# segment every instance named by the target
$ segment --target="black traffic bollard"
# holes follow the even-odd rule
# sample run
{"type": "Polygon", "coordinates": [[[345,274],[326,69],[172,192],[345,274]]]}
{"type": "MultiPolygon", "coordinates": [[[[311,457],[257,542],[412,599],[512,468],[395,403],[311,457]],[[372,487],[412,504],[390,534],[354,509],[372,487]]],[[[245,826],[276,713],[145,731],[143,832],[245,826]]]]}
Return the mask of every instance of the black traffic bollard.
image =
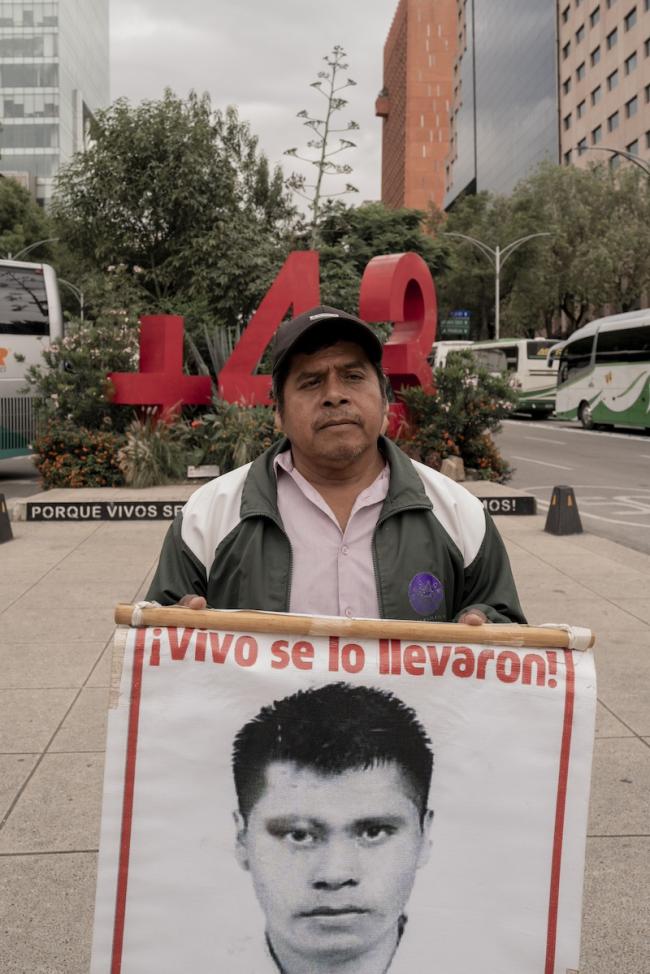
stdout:
{"type": "Polygon", "coordinates": [[[13,536],[7,507],[4,494],[0,494],[0,543],[12,540],[13,536]]]}
{"type": "Polygon", "coordinates": [[[563,535],[583,532],[573,487],[563,486],[554,486],[544,531],[558,535],[563,535]]]}

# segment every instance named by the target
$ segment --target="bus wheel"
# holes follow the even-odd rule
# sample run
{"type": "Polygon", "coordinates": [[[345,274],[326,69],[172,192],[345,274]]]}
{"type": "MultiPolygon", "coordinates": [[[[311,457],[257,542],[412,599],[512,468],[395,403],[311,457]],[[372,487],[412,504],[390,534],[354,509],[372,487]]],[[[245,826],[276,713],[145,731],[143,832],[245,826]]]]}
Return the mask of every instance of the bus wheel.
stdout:
{"type": "Polygon", "coordinates": [[[588,403],[583,401],[579,406],[578,417],[584,429],[589,430],[593,429],[594,427],[593,415],[590,407],[588,403]]]}

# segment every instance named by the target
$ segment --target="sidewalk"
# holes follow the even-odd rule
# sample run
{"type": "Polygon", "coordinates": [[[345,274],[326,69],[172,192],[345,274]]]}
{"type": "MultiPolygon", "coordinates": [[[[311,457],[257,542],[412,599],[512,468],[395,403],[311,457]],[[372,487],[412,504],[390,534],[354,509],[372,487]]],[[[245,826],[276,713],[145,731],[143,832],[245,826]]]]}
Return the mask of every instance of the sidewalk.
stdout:
{"type": "MultiPolygon", "coordinates": [[[[0,546],[0,950],[2,974],[87,974],[89,964],[114,607],[117,602],[132,602],[144,597],[168,522],[116,522],[40,523],[12,521],[14,539],[0,546]]],[[[650,557],[587,534],[563,537],[545,534],[543,516],[496,518],[509,552],[524,607],[531,624],[563,621],[595,630],[599,697],[585,892],[582,974],[648,974],[650,900],[650,557]]],[[[187,496],[167,487],[165,499],[187,496]]],[[[81,501],[78,492],[64,492],[81,501]]]]}

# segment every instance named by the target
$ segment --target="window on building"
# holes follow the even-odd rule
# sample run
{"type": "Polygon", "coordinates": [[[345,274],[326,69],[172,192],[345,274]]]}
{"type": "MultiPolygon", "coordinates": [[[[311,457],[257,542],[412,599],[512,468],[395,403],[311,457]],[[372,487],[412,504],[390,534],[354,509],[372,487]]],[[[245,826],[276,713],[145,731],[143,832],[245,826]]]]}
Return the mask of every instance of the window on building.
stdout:
{"type": "Polygon", "coordinates": [[[562,12],[562,22],[565,23],[568,21],[570,14],[570,6],[566,6],[562,12]]]}
{"type": "Polygon", "coordinates": [[[620,167],[621,161],[621,157],[618,155],[612,155],[609,159],[609,167],[611,171],[615,171],[620,167]]]}
{"type": "Polygon", "coordinates": [[[601,58],[601,50],[599,45],[590,53],[590,62],[592,66],[598,64],[601,58]]]}
{"type": "Polygon", "coordinates": [[[581,43],[585,36],[585,28],[583,23],[578,29],[575,34],[575,39],[577,44],[581,43]]]}
{"type": "Polygon", "coordinates": [[[9,64],[0,62],[0,88],[49,87],[56,87],[58,83],[58,65],[49,63],[31,64],[9,64]]]}
{"type": "Polygon", "coordinates": [[[609,132],[613,132],[618,128],[619,124],[619,114],[618,109],[608,117],[607,122],[607,127],[609,132]]]}
{"type": "Polygon", "coordinates": [[[21,36],[15,35],[0,37],[0,58],[20,58],[24,59],[45,57],[46,58],[55,57],[58,52],[58,34],[47,34],[43,35],[31,35],[21,36]]]}
{"type": "Polygon", "coordinates": [[[619,79],[618,70],[619,69],[615,69],[607,78],[607,87],[609,91],[610,91],[617,87],[619,79]]]}
{"type": "Polygon", "coordinates": [[[618,38],[618,31],[615,27],[607,36],[606,41],[608,51],[613,48],[617,42],[618,38]]]}
{"type": "Polygon", "coordinates": [[[58,22],[57,11],[58,4],[51,2],[34,3],[4,2],[0,6],[0,27],[15,27],[19,28],[30,27],[57,26],[58,22]]]}
{"type": "Polygon", "coordinates": [[[650,103],[650,83],[646,85],[644,90],[645,94],[645,101],[646,103],[650,103]]]}
{"type": "Polygon", "coordinates": [[[585,66],[585,62],[583,62],[576,68],[576,80],[579,81],[583,80],[585,76],[586,70],[585,66]]]}
{"type": "Polygon", "coordinates": [[[563,118],[563,126],[565,131],[569,129],[570,129],[572,122],[572,114],[570,113],[563,118]]]}
{"type": "Polygon", "coordinates": [[[587,149],[587,140],[588,139],[585,138],[581,139],[577,146],[578,152],[579,156],[580,155],[587,149]]]}
{"type": "Polygon", "coordinates": [[[648,130],[645,134],[645,136],[646,148],[650,148],[650,130],[648,130]]]}
{"type": "Polygon", "coordinates": [[[565,95],[569,93],[571,89],[571,79],[570,77],[566,79],[565,80],[562,85],[563,92],[565,95]]]}
{"type": "Polygon", "coordinates": [[[626,146],[626,150],[629,154],[634,155],[638,155],[639,151],[639,141],[640,140],[636,139],[626,146]]]}
{"type": "Polygon", "coordinates": [[[568,42],[563,46],[562,51],[562,55],[563,59],[567,59],[570,53],[571,47],[570,42],[568,42]]]}
{"type": "MultiPolygon", "coordinates": [[[[573,151],[569,150],[565,152],[563,157],[565,166],[566,165],[570,165],[572,160],[572,152],[573,151]]],[[[650,133],[647,134],[650,135],[650,133]]]]}
{"type": "Polygon", "coordinates": [[[650,9],[650,0],[645,0],[644,5],[644,9],[647,13],[650,9]]]}
{"type": "Polygon", "coordinates": [[[626,32],[630,30],[637,22],[637,9],[635,5],[627,14],[624,19],[624,28],[626,32]]]}
{"type": "Polygon", "coordinates": [[[607,9],[610,9],[616,2],[616,0],[606,0],[606,5],[607,9]]]}
{"type": "Polygon", "coordinates": [[[598,104],[602,96],[602,88],[599,84],[591,93],[591,103],[593,107],[598,104]]]}
{"type": "Polygon", "coordinates": [[[625,103],[625,114],[626,118],[630,118],[637,114],[638,108],[638,98],[635,94],[635,96],[625,103]]]}
{"type": "Polygon", "coordinates": [[[646,57],[650,56],[650,38],[647,38],[644,43],[644,51],[645,57],[646,57]]]}
{"type": "Polygon", "coordinates": [[[58,148],[59,124],[19,124],[7,124],[3,125],[1,140],[3,148],[58,148]]]}
{"type": "Polygon", "coordinates": [[[603,126],[599,125],[591,131],[591,136],[592,144],[599,144],[602,140],[602,127],[603,126]]]}
{"type": "Polygon", "coordinates": [[[586,108],[586,101],[584,100],[577,105],[576,110],[576,115],[578,119],[582,118],[585,112],[586,108]]]}
{"type": "Polygon", "coordinates": [[[590,25],[592,28],[597,25],[600,20],[600,6],[597,6],[590,15],[590,25]]]}
{"type": "Polygon", "coordinates": [[[30,93],[5,95],[2,100],[4,118],[50,118],[59,116],[59,108],[58,95],[51,93],[43,93],[36,92],[30,93]]]}
{"type": "Polygon", "coordinates": [[[637,55],[634,51],[624,62],[624,66],[625,74],[628,75],[637,68],[637,55]]]}

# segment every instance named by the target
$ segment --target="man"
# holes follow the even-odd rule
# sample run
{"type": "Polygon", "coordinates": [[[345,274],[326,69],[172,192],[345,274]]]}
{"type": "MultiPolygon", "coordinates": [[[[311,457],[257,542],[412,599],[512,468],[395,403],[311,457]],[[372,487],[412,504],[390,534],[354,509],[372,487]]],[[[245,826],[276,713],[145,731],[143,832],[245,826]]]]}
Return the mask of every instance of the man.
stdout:
{"type": "Polygon", "coordinates": [[[385,378],[381,368],[382,346],[373,329],[360,319],[333,308],[317,307],[281,325],[276,335],[272,367],[276,420],[286,437],[250,464],[219,477],[195,492],[169,530],[148,598],[167,604],[180,603],[193,608],[241,608],[361,617],[468,622],[524,622],[505,549],[489,515],[468,491],[435,471],[406,457],[384,434],[388,412],[385,378]]]}
{"type": "Polygon", "coordinates": [[[429,739],[413,711],[391,693],[365,686],[338,683],[298,692],[265,707],[237,733],[233,748],[233,770],[238,802],[236,851],[240,866],[249,871],[266,923],[266,944],[255,959],[255,974],[276,970],[284,974],[383,974],[390,968],[406,929],[405,909],[418,869],[428,858],[432,812],[427,809],[433,761],[429,739]]]}

